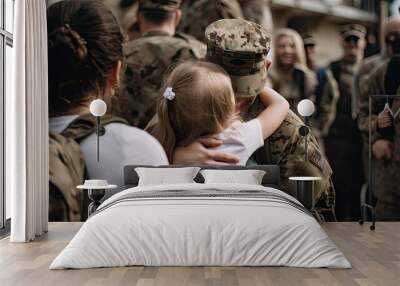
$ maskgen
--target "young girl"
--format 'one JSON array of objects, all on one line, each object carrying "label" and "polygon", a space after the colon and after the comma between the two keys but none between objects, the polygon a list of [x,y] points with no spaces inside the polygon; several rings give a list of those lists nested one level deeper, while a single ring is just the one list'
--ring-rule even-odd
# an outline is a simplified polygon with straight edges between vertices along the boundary
[{"label": "young girl", "polygon": [[[288,103],[276,106],[271,110],[264,111],[255,119],[245,122],[241,122],[235,109],[235,99],[230,77],[220,66],[211,63],[210,62],[186,62],[177,66],[167,78],[165,91],[157,109],[157,115],[158,121],[152,129],[152,135],[158,139],[168,155],[170,162],[172,162],[174,150],[177,146],[186,146],[201,136],[217,134],[216,136],[224,142],[218,149],[224,152],[234,154],[240,157],[239,165],[245,165],[251,154],[264,144],[264,139],[271,135],[280,125],[288,113]],[[262,93],[261,99],[266,107],[272,103],[270,97],[280,96],[269,88],[266,93]],[[272,113],[275,122],[270,123]]]}]

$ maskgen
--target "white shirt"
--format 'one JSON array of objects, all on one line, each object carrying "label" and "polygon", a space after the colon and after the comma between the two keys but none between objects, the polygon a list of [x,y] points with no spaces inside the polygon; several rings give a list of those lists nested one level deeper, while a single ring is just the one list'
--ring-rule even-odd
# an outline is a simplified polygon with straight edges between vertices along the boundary
[{"label": "white shirt", "polygon": [[213,149],[216,150],[236,155],[240,157],[239,165],[246,165],[246,163],[250,157],[256,150],[264,145],[264,140],[261,125],[258,119],[254,119],[247,122],[235,121],[226,129],[222,133],[218,134],[218,138],[225,142],[220,146]]},{"label": "white shirt", "polygon": [[[100,137],[100,161],[97,163],[97,135],[94,133],[81,141],[80,145],[85,161],[89,179],[106,179],[110,184],[123,185],[123,168],[127,165],[168,165],[168,160],[164,150],[158,141],[146,132],[135,127],[120,123],[111,123],[104,126],[106,131],[105,135]],[[70,116],[62,116],[49,119],[49,130],[55,133],[61,133],[77,116],[74,115]]]}]

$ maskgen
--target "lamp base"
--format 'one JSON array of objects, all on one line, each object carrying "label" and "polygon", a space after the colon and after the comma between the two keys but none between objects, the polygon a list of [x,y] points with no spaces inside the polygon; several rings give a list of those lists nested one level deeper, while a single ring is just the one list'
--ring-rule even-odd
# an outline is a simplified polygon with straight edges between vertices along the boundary
[{"label": "lamp base", "polygon": [[314,187],[315,189],[314,182],[322,179],[319,177],[310,177],[304,176],[306,177],[290,177],[289,179],[293,181],[296,181],[297,186],[296,191],[296,198],[309,210],[313,210],[315,206],[314,197]]}]

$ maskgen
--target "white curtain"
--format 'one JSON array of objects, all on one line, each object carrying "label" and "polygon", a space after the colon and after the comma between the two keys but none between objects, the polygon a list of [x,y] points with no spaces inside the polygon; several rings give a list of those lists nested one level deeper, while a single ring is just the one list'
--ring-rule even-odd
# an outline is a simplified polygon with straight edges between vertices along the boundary
[{"label": "white curtain", "polygon": [[11,233],[10,242],[28,242],[43,234],[48,228],[48,117],[47,44],[46,0],[19,0],[15,2],[14,43],[14,55],[15,63],[13,75],[13,95],[6,99],[6,162],[8,170],[6,175],[7,187],[11,188],[11,199],[12,203],[11,218]]}]

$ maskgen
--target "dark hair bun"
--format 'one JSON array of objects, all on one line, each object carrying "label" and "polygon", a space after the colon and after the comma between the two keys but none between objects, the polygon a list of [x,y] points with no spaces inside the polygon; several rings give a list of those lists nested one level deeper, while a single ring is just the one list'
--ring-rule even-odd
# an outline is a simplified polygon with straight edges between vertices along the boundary
[{"label": "dark hair bun", "polygon": [[67,1],[60,1],[50,6],[47,10],[49,90],[49,107],[51,112],[65,112],[85,101],[91,96],[104,93],[108,84],[110,72],[123,57],[122,46],[123,37],[115,17],[102,1],[94,0],[69,0]]},{"label": "dark hair bun", "polygon": [[67,56],[68,61],[72,60],[72,64],[76,64],[79,65],[85,63],[88,56],[87,43],[76,31],[72,30],[70,26],[67,24],[57,28],[49,34],[49,40],[48,38],[49,46],[49,51],[51,52],[55,50],[63,51],[62,55]]}]

